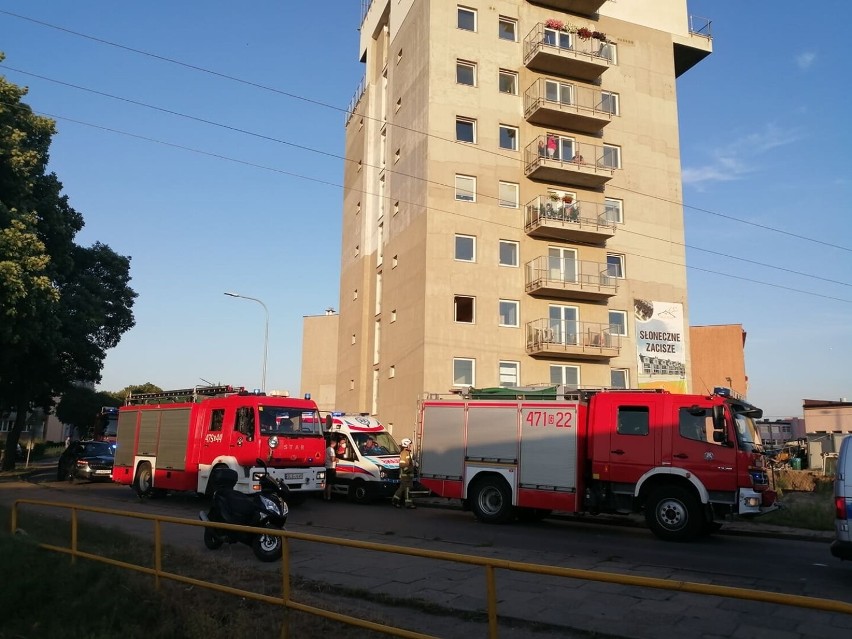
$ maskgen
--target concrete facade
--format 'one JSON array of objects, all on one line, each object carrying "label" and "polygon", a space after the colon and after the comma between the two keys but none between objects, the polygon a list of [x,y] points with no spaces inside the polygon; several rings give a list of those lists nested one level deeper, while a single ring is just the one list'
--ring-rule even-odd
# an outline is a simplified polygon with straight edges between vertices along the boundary
[{"label": "concrete facade", "polygon": [[[685,342],[688,317],[676,78],[712,50],[709,37],[691,31],[685,0],[501,0],[453,2],[430,0],[375,0],[365,4],[358,51],[366,72],[347,117],[336,394],[336,409],[377,414],[398,437],[414,433],[417,400],[425,393],[443,393],[465,386],[528,385],[558,381],[583,387],[638,386],[635,300],[656,300],[681,308]],[[681,367],[684,387],[691,390],[688,342]],[[316,386],[309,371],[303,370],[303,387]]]}]

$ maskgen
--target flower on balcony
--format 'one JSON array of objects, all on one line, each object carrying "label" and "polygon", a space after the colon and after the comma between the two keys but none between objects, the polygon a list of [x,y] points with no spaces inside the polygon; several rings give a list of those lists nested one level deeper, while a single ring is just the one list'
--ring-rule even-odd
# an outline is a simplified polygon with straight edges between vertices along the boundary
[{"label": "flower on balcony", "polygon": [[559,20],[550,18],[546,21],[545,26],[548,28],[558,30],[562,30],[564,23]]},{"label": "flower on balcony", "polygon": [[577,36],[584,40],[590,39],[592,37],[593,31],[586,27],[582,27],[577,30]]},{"label": "flower on balcony", "polygon": [[593,31],[591,37],[605,43],[607,40],[606,36],[603,32]]},{"label": "flower on balcony", "polygon": [[550,193],[550,200],[556,202],[560,200],[560,196],[556,193]]},{"label": "flower on balcony", "polygon": [[570,195],[564,195],[562,198],[562,202],[566,204],[571,204],[573,201],[573,197]]}]

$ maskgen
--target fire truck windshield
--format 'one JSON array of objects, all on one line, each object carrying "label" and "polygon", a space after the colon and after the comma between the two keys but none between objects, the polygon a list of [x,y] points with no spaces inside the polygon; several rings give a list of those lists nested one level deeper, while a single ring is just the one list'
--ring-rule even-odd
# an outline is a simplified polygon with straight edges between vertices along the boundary
[{"label": "fire truck windshield", "polygon": [[281,436],[292,435],[313,435],[322,436],[321,421],[317,411],[305,411],[301,409],[278,406],[259,405],[258,410],[260,417],[260,434],[268,436],[273,435]]},{"label": "fire truck windshield", "polygon": [[762,444],[759,432],[753,420],[750,416],[740,413],[734,412],[734,418],[736,431],[739,448],[747,452],[761,452]]}]

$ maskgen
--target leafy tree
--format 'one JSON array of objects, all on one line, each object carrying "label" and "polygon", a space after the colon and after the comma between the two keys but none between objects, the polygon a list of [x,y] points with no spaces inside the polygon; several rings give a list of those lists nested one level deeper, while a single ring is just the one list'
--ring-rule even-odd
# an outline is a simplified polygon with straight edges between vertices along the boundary
[{"label": "leafy tree", "polygon": [[96,417],[104,406],[118,407],[121,403],[109,393],[103,392],[97,392],[85,387],[73,386],[64,393],[57,406],[55,412],[56,416],[62,423],[71,425],[80,437],[91,437],[95,424]]},{"label": "leafy tree", "polygon": [[150,382],[138,385],[130,385],[119,391],[108,392],[108,394],[123,404],[130,393],[136,394],[162,392],[162,388]]},{"label": "leafy tree", "polygon": [[73,240],[84,224],[82,215],[71,207],[55,174],[47,172],[49,146],[55,130],[54,121],[34,114],[21,100],[27,91],[0,77],[0,410],[16,411],[17,418],[6,439],[3,470],[14,468],[14,451],[30,410],[36,407],[49,408],[54,396],[62,395],[77,381],[99,381],[106,351],[118,344],[122,335],[134,325],[132,308],[136,294],[129,286],[130,259],[97,242],[88,248],[76,244]]}]

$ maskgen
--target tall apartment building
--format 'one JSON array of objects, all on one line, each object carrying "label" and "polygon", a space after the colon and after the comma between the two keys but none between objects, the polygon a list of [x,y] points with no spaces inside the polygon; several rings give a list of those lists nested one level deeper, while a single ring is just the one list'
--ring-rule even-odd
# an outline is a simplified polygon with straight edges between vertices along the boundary
[{"label": "tall apartment building", "polygon": [[463,388],[561,383],[583,387],[662,387],[689,391],[687,298],[676,79],[711,51],[710,35],[696,33],[684,0],[364,0],[359,51],[366,73],[346,120],[346,154],[336,394],[338,409],[376,413],[400,433],[412,433],[418,396]]}]

